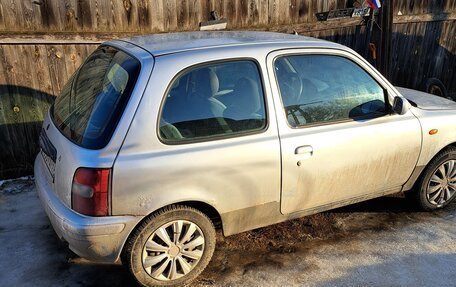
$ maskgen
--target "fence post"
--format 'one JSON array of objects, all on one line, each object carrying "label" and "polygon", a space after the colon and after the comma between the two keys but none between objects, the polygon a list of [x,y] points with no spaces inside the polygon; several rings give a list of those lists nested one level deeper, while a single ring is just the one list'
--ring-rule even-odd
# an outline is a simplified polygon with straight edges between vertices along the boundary
[{"label": "fence post", "polygon": [[381,38],[380,41],[380,66],[379,64],[380,72],[389,80],[391,80],[391,71],[390,69],[392,60],[391,47],[392,32],[393,20],[393,0],[383,0],[380,15]]}]

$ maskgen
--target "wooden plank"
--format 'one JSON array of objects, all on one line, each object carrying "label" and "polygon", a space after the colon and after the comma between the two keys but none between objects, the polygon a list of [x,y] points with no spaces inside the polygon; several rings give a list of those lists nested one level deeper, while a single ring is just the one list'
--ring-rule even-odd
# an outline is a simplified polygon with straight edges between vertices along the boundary
[{"label": "wooden plank", "polygon": [[0,3],[0,30],[5,30],[5,17],[3,9],[3,4]]},{"label": "wooden plank", "polygon": [[32,60],[35,68],[34,78],[36,79],[36,83],[31,86],[32,88],[48,94],[54,95],[52,86],[51,82],[51,78],[50,67],[47,52],[46,45],[32,45],[33,49],[33,56]]},{"label": "wooden plank", "polygon": [[268,11],[269,11],[268,18],[269,19],[268,22],[269,25],[278,25],[279,23],[279,9],[278,4],[279,6],[278,0],[269,0],[269,4]]},{"label": "wooden plank", "polygon": [[244,25],[247,26],[256,26],[260,24],[260,14],[258,3],[259,5],[258,0],[246,0],[244,5],[246,6],[246,12],[247,14],[245,15],[246,19],[244,19]]},{"label": "wooden plank", "polygon": [[178,27],[177,15],[176,10],[177,5],[176,0],[164,0],[164,30],[167,31],[176,31]]},{"label": "wooden plank", "polygon": [[291,0],[281,0],[283,1],[278,1],[277,4],[278,9],[277,10],[277,23],[280,24],[292,23],[290,20],[290,10]]},{"label": "wooden plank", "polygon": [[262,26],[267,25],[268,23],[269,5],[268,1],[264,0],[257,0],[258,14],[259,14],[258,19],[258,24]]},{"label": "wooden plank", "polygon": [[93,16],[93,29],[97,31],[109,31],[110,21],[109,14],[110,16],[109,6],[107,2],[98,0],[92,2]]},{"label": "wooden plank", "polygon": [[50,73],[50,80],[52,88],[52,95],[58,95],[63,87],[63,79],[67,78],[66,75],[66,69],[64,65],[64,60],[62,59],[64,55],[63,50],[61,45],[46,45],[46,50],[48,57],[48,62]]},{"label": "wooden plank", "polygon": [[16,24],[16,20],[17,9],[16,4],[17,3],[14,2],[10,3],[0,3],[2,7],[3,25],[4,26],[6,30],[17,30],[15,26],[21,26]]},{"label": "wooden plank", "polygon": [[10,156],[10,161],[20,168],[24,168],[27,161],[27,154],[26,149],[17,150],[16,146],[20,145],[23,147],[21,143],[27,142],[24,126],[23,114],[20,110],[22,107],[20,87],[21,87],[21,79],[23,75],[22,61],[20,61],[21,55],[20,47],[11,47],[5,47],[5,51],[8,59],[9,80],[8,87],[9,93],[7,97],[5,112],[6,116],[6,128],[9,135],[8,139],[12,146]]},{"label": "wooden plank", "polygon": [[[227,0],[223,1],[223,8],[224,12],[223,16],[228,20],[227,28],[231,29],[239,27],[238,23],[237,22],[236,5],[236,1],[225,1]],[[207,15],[201,19],[208,19]],[[211,12],[206,10],[203,14],[207,14],[207,12]]]},{"label": "wooden plank", "polygon": [[110,3],[106,3],[103,5],[107,5],[106,9],[111,9],[110,13],[109,14],[110,31],[128,31],[128,11],[126,11],[123,1],[111,1]]},{"label": "wooden plank", "polygon": [[150,0],[150,2],[149,17],[151,21],[151,32],[160,32],[165,31],[164,11],[163,7],[163,0]]},{"label": "wooden plank", "polygon": [[149,1],[147,0],[139,0],[138,3],[138,13],[139,25],[141,32],[146,32],[150,30],[151,21],[149,11]]},{"label": "wooden plank", "polygon": [[[83,45],[95,45],[100,44],[104,41],[100,40],[92,40],[74,39],[70,39],[64,38],[60,39],[56,37],[48,38],[38,38],[34,39],[26,38],[17,38],[13,36],[13,37],[4,38],[0,38],[2,40],[1,45],[76,45],[74,44]],[[22,34],[18,36],[23,36]]]},{"label": "wooden plank", "polygon": [[19,44],[23,45],[30,44],[34,45],[37,44],[63,44],[61,45],[70,44],[95,45],[109,40],[123,38],[139,34],[134,32],[114,33],[79,33],[75,34],[61,33],[46,34],[36,33],[31,33],[22,33],[18,34],[10,33],[6,33],[0,34],[0,44]]},{"label": "wooden plank", "polygon": [[62,5],[61,9],[63,9],[65,17],[64,18],[64,22],[63,26],[65,31],[76,31],[78,30],[77,9],[77,0],[66,0],[64,5]]},{"label": "wooden plank", "polygon": [[182,1],[177,1],[176,14],[177,12],[177,26],[179,30],[190,30],[191,28],[195,29],[195,27],[192,27],[192,24],[190,20],[189,11],[189,4],[187,0],[180,0]]},{"label": "wooden plank", "polygon": [[3,174],[4,174],[11,164],[14,166],[15,159],[14,158],[14,149],[13,151],[14,144],[11,142],[14,136],[9,126],[11,122],[10,118],[11,110],[11,99],[13,92],[11,89],[12,79],[11,77],[13,66],[11,62],[10,48],[0,46],[0,94],[1,98],[0,111],[0,131],[2,135],[0,138],[0,160],[0,178],[4,178]]},{"label": "wooden plank", "polygon": [[205,21],[202,14],[201,10],[200,1],[196,0],[187,0],[188,2],[188,7],[189,27],[193,27],[193,30],[198,30],[199,28],[199,23],[203,21]]},{"label": "wooden plank", "polygon": [[[30,89],[30,93],[24,93],[24,87],[28,87],[29,83],[33,83],[34,73],[29,73],[33,70],[31,61],[18,61],[17,65],[21,72],[17,73],[19,78],[16,82],[18,85],[18,92],[16,105],[19,110],[18,114],[20,114],[20,125],[16,128],[21,131],[23,136],[21,142],[16,142],[15,147],[16,151],[20,152],[24,161],[23,165],[31,168],[34,158],[38,151],[38,138],[41,124],[44,118],[44,111],[48,109],[50,102],[43,102],[42,96],[36,89]],[[19,54],[26,59],[32,58],[33,50],[31,46],[20,46]]]},{"label": "wooden plank", "polygon": [[249,6],[251,1],[247,0],[238,0],[236,1],[237,5],[237,9],[238,21],[240,27],[245,27],[249,25],[253,25],[256,23],[252,21],[255,19],[251,19],[251,14]]},{"label": "wooden plank", "polygon": [[90,1],[88,0],[81,0],[76,2],[77,3],[76,10],[77,16],[78,30],[83,31],[88,31],[92,30],[93,24],[93,20],[92,18]]},{"label": "wooden plank", "polygon": [[394,16],[394,20],[393,20],[395,24],[408,23],[414,23],[431,22],[435,22],[451,20],[456,20],[456,13],[448,13],[432,14],[426,13],[428,14],[407,15],[398,16]]},{"label": "wooden plank", "polygon": [[22,7],[22,13],[24,17],[24,28],[29,29],[35,29],[40,26],[38,25],[41,23],[38,23],[37,18],[35,14],[34,6],[33,2],[23,1],[22,3],[21,1]]},{"label": "wooden plank", "polygon": [[241,0],[232,0],[232,7],[233,9],[231,18],[234,25],[233,26],[239,29],[243,27],[243,23],[244,19],[243,18],[243,14],[245,14],[242,10],[243,7],[242,6]]},{"label": "wooden plank", "polygon": [[138,1],[132,0],[125,0],[124,2],[123,0],[124,6],[124,8],[127,14],[127,20],[126,29],[127,31],[131,31],[140,32],[141,29],[137,27],[139,27]]}]

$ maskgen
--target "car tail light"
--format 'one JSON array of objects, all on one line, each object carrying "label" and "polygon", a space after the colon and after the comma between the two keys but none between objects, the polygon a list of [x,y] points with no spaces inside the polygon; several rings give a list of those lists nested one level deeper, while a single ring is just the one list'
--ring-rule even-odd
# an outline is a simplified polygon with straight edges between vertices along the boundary
[{"label": "car tail light", "polygon": [[72,194],[72,209],[84,215],[95,216],[105,216],[109,215],[109,204],[110,182],[110,177],[111,169],[82,168],[78,168],[74,175],[71,194]]}]

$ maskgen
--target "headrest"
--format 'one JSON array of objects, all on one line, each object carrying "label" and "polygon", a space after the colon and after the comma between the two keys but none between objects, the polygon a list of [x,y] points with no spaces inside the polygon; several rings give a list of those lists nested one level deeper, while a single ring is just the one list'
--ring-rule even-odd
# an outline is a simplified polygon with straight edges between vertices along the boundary
[{"label": "headrest", "polygon": [[195,92],[200,96],[204,98],[209,98],[211,97],[218,92],[219,86],[219,81],[217,76],[215,72],[208,68],[202,68],[196,71],[195,84]]},{"label": "headrest", "polygon": [[261,107],[260,96],[257,83],[249,78],[244,77],[239,79],[236,83],[234,87],[234,94],[236,97],[236,108],[244,113],[254,113],[258,111]]}]

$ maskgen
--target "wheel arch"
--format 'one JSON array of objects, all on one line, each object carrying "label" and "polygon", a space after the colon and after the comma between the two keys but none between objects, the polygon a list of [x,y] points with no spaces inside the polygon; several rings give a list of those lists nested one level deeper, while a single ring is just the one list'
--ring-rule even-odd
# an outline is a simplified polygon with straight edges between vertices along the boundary
[{"label": "wheel arch", "polygon": [[173,206],[185,206],[193,208],[201,212],[207,216],[212,222],[216,230],[223,228],[221,215],[217,209],[210,204],[203,201],[193,200],[188,201],[183,201],[171,203],[156,209],[152,211],[137,222],[126,237],[123,243],[120,254],[123,254],[128,241],[129,241],[135,230],[146,220],[155,213],[163,209]]},{"label": "wheel arch", "polygon": [[416,167],[412,175],[406,184],[404,186],[402,191],[406,193],[414,190],[417,184],[423,175],[426,168],[433,160],[435,158],[440,154],[447,149],[451,147],[456,149],[456,142],[453,142],[440,149],[434,156],[427,161],[425,165],[419,166]]},{"label": "wheel arch", "polygon": [[435,158],[440,154],[447,149],[451,147],[456,148],[456,142],[452,142],[454,143],[451,143],[440,149],[426,164],[425,167],[427,167],[434,159]]}]

